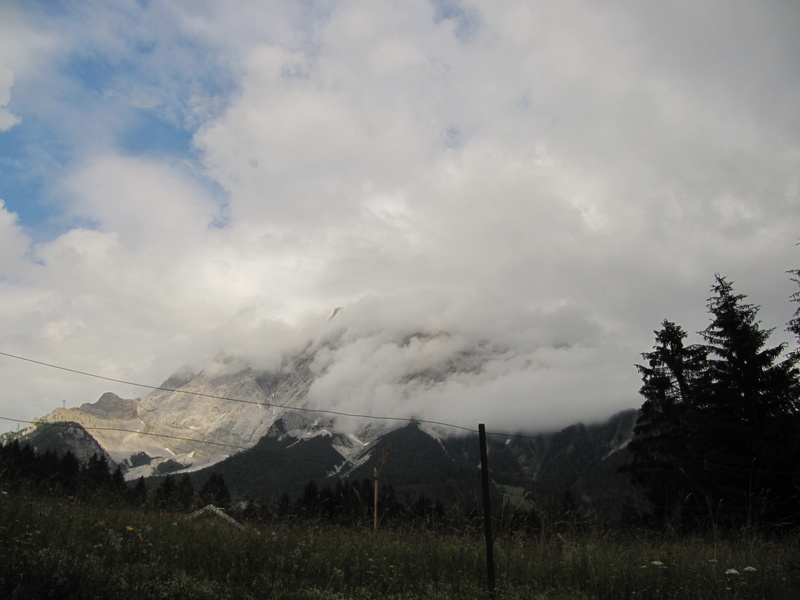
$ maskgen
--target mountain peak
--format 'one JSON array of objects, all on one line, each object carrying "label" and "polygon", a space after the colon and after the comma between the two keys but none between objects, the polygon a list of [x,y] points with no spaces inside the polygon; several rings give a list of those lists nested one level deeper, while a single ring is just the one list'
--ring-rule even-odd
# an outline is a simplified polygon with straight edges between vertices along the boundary
[{"label": "mountain peak", "polygon": [[184,365],[167,378],[161,385],[160,388],[171,389],[179,389],[191,381],[196,375],[193,369],[188,365]]},{"label": "mountain peak", "polygon": [[133,419],[138,415],[139,401],[132,399],[124,399],[111,392],[106,392],[94,403],[85,403],[80,406],[78,410],[94,416],[106,419]]}]

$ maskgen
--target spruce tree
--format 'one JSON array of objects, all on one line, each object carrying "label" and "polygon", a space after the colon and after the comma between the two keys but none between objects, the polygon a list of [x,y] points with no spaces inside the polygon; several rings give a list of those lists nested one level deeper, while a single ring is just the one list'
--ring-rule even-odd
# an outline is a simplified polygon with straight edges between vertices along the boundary
[{"label": "spruce tree", "polygon": [[[643,486],[656,516],[689,523],[712,519],[715,523],[733,526],[760,521],[774,523],[796,520],[799,477],[800,440],[798,352],[785,355],[785,345],[767,346],[772,329],[763,329],[757,319],[759,307],[745,302],[746,296],[734,292],[732,284],[717,274],[707,306],[713,321],[701,334],[705,345],[684,346],[685,332],[678,326],[666,320],[657,335],[654,351],[643,354],[648,364],[637,366],[644,382],[640,392],[645,399],[630,447],[634,459],[627,468],[635,482]],[[798,317],[792,322],[797,328]]]},{"label": "spruce tree", "polygon": [[684,346],[686,333],[678,324],[665,320],[660,331],[656,331],[656,344],[652,352],[642,354],[647,364],[637,366],[644,382],[639,392],[645,399],[640,412],[629,448],[633,455],[633,462],[627,468],[635,482],[644,488],[656,518],[661,521],[679,518],[682,511],[697,510],[697,487],[695,478],[692,474],[694,463],[691,451],[692,426],[694,414],[705,395],[706,383],[706,348],[698,345]]},{"label": "spruce tree", "polygon": [[745,295],[733,293],[732,284],[718,274],[712,290],[715,294],[708,300],[708,308],[714,320],[701,334],[707,343],[710,356],[708,362],[713,402],[709,409],[718,417],[736,421],[750,427],[760,428],[767,419],[796,413],[798,408],[797,388],[797,357],[789,356],[781,360],[786,344],[764,348],[774,329],[762,329],[757,319],[759,306],[744,303]]},{"label": "spruce tree", "polygon": [[170,509],[174,506],[175,482],[173,476],[168,473],[162,480],[155,490],[153,501],[156,507],[162,510]]},{"label": "spruce tree", "polygon": [[[798,345],[800,345],[800,289],[791,295],[791,300],[797,304],[798,306],[794,314],[787,327],[787,330],[795,335]],[[800,269],[796,269],[789,272],[792,276],[792,281],[800,286]],[[797,354],[800,350],[796,348],[792,354]]]},{"label": "spruce tree", "polygon": [[175,502],[181,509],[188,510],[192,508],[195,498],[195,491],[190,477],[186,472],[178,479],[174,493]]},{"label": "spruce tree", "polygon": [[127,496],[129,503],[134,506],[144,506],[147,501],[147,488],[143,477],[139,477],[134,487],[129,489]]},{"label": "spruce tree", "polygon": [[732,523],[781,520],[788,517],[784,508],[797,480],[792,471],[797,452],[798,418],[798,354],[784,356],[785,344],[766,347],[773,329],[763,329],[757,319],[759,307],[745,302],[745,295],[734,293],[731,283],[717,274],[707,307],[714,320],[701,334],[707,343],[708,352],[709,402],[700,415],[696,444],[703,458],[706,491],[717,510],[717,517]]},{"label": "spruce tree", "polygon": [[208,479],[201,489],[200,496],[203,502],[207,504],[213,504],[218,507],[223,508],[227,507],[230,500],[230,494],[225,481],[221,474],[215,472],[210,475]]}]

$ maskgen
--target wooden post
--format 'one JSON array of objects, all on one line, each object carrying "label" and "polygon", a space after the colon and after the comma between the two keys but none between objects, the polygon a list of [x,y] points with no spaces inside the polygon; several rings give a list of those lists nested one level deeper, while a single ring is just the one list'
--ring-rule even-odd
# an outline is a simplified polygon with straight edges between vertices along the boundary
[{"label": "wooden post", "polygon": [[373,530],[377,530],[378,524],[378,492],[379,488],[378,477],[379,473],[377,467],[374,467],[373,471],[374,489],[374,499],[373,522]]},{"label": "wooden post", "polygon": [[490,598],[494,599],[495,583],[495,573],[491,519],[492,515],[491,510],[489,480],[485,425],[479,423],[479,437],[481,469],[483,498],[484,524],[486,551],[487,575],[487,584]]},{"label": "wooden post", "polygon": [[373,469],[374,489],[374,499],[373,522],[373,529],[376,531],[378,527],[378,505],[379,483],[379,476],[388,458],[392,448],[392,444],[388,444],[383,451],[382,458],[379,466]]}]

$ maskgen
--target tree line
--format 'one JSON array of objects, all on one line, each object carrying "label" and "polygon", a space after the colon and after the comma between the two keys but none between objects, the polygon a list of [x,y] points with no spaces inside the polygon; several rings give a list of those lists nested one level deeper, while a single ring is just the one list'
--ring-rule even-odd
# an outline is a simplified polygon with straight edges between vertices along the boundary
[{"label": "tree line", "polygon": [[[769,527],[796,527],[800,522],[800,379],[798,371],[799,349],[789,350],[786,344],[769,345],[773,329],[764,329],[758,319],[759,307],[747,302],[747,296],[735,292],[732,282],[717,274],[706,306],[712,322],[699,334],[701,342],[687,343],[687,332],[679,325],[666,319],[656,333],[654,350],[642,354],[644,361],[637,366],[642,378],[640,393],[644,399],[629,448],[633,461],[624,468],[644,491],[651,509],[648,517],[655,523],[690,528],[710,526],[724,528],[748,526]],[[786,327],[800,342],[800,307]],[[792,281],[800,284],[800,271],[791,271]],[[800,292],[791,296],[792,302],[800,302]]]},{"label": "tree line", "polygon": [[[322,485],[310,479],[301,492],[294,497],[284,493],[259,501],[236,499],[229,491],[223,475],[212,472],[198,489],[192,474],[172,474],[126,482],[121,467],[112,468],[105,455],[95,454],[82,465],[71,450],[60,454],[53,450],[38,452],[29,444],[14,440],[0,447],[0,484],[5,493],[25,493],[52,498],[69,498],[81,502],[94,502],[152,510],[189,512],[210,504],[225,509],[239,518],[255,522],[274,519],[297,519],[341,525],[372,527],[374,515],[374,482],[369,479],[341,479]],[[378,516],[382,527],[409,525],[434,530],[463,529],[471,527],[478,531],[482,522],[482,513],[477,506],[470,508],[423,494],[413,497],[398,498],[392,484],[381,484],[378,495]],[[509,505],[500,503],[496,514],[501,528],[514,531],[533,527],[535,520],[533,510],[516,510]]]},{"label": "tree line", "polygon": [[198,491],[187,473],[180,476],[168,475],[160,478],[148,486],[144,478],[140,478],[134,483],[126,482],[122,469],[118,466],[112,469],[106,455],[94,454],[83,464],[70,449],[60,454],[51,449],[39,453],[29,444],[15,440],[5,444],[0,444],[0,480],[6,489],[54,497],[70,497],[83,501],[97,501],[170,510],[188,510],[203,504],[227,505],[231,497],[223,477],[215,472],[211,474]]}]

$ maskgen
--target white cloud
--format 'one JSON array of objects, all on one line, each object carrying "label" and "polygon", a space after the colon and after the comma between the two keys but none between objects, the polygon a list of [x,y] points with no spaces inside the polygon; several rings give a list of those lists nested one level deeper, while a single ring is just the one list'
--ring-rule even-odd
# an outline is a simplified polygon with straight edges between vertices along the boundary
[{"label": "white cloud", "polygon": [[116,232],[127,245],[163,251],[186,244],[192,247],[197,246],[217,215],[218,209],[187,173],[182,173],[179,165],[170,165],[160,161],[106,154],[90,161],[82,168],[70,175],[64,186],[71,199],[69,212],[78,218],[92,223],[101,230]]},{"label": "white cloud", "polygon": [[12,278],[19,274],[22,264],[27,253],[30,241],[19,226],[16,214],[8,211],[2,199],[0,199],[0,280]]},{"label": "white cloud", "polygon": [[[488,396],[505,423],[529,414],[550,425],[638,403],[634,361],[652,345],[652,332],[666,316],[694,331],[705,326],[704,304],[714,272],[722,272],[764,309],[764,325],[781,327],[792,313],[786,270],[796,266],[800,195],[799,10],[794,2],[595,3],[381,2],[300,3],[277,1],[261,3],[95,4],[45,17],[16,7],[3,30],[20,43],[0,42],[9,70],[0,72],[0,103],[22,119],[17,134],[35,122],[47,125],[27,135],[32,171],[45,182],[42,202],[58,209],[52,217],[63,229],[49,236],[27,231],[8,211],[0,212],[5,278],[0,293],[4,332],[22,353],[155,382],[188,361],[200,365],[225,348],[274,365],[282,345],[293,348],[331,328],[346,330],[346,344],[328,357],[341,359],[316,389],[317,396],[357,410],[479,419]],[[481,377],[472,373],[412,396],[394,380],[426,353],[482,340],[508,350]],[[191,137],[189,151],[126,151],[125,137],[144,112]],[[417,330],[452,333],[417,355],[395,341]],[[42,386],[19,384],[19,397],[44,398]],[[74,397],[91,401],[87,386],[75,385]],[[81,65],[99,66],[100,74],[76,73]],[[336,305],[348,308],[322,327]]]},{"label": "white cloud", "polygon": [[12,113],[8,108],[11,98],[11,92],[13,85],[14,76],[13,71],[0,63],[0,132],[6,131],[19,123],[21,119]]}]

